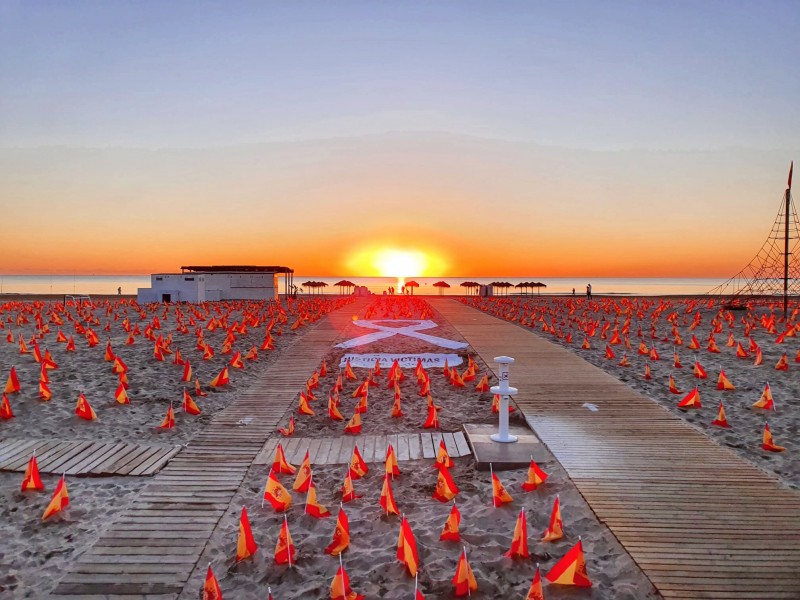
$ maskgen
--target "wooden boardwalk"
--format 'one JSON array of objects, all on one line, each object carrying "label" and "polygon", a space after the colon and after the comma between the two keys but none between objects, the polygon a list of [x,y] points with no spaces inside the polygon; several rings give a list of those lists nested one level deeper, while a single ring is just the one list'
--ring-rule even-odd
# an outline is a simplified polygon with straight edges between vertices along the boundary
[{"label": "wooden boardwalk", "polygon": [[[433,303],[491,367],[495,356],[507,355],[517,359],[510,372],[511,384],[520,390],[515,400],[536,433],[559,460],[601,521],[606,524],[666,599],[748,599],[771,600],[800,598],[800,494],[714,441],[662,407],[581,358],[531,332],[448,299],[431,299]],[[597,413],[582,407],[586,401],[600,407]]]},{"label": "wooden boardwalk", "polygon": [[131,599],[144,597],[175,598],[182,591],[211,535],[239,487],[248,469],[296,395],[359,307],[361,303],[347,306],[323,318],[279,357],[251,388],[239,394],[238,399],[214,417],[209,425],[162,470],[134,501],[101,536],[97,543],[73,563],[59,582],[51,597],[98,599],[110,597]]},{"label": "wooden boardwalk", "polygon": [[180,446],[134,443],[50,440],[8,439],[0,443],[0,471],[15,471],[24,472],[31,455],[36,451],[37,463],[40,472],[71,475],[91,475],[96,476],[115,475],[148,476],[155,474],[180,450]]},{"label": "wooden boardwalk", "polygon": [[424,432],[422,433],[403,433],[388,435],[369,435],[345,436],[334,438],[270,438],[255,459],[254,464],[266,465],[273,462],[275,450],[279,442],[283,444],[287,462],[299,466],[308,450],[311,464],[348,464],[354,447],[357,443],[364,462],[384,462],[388,444],[393,444],[398,461],[404,461],[435,458],[440,442],[444,441],[449,455],[454,458],[470,455],[471,451],[463,432]]}]

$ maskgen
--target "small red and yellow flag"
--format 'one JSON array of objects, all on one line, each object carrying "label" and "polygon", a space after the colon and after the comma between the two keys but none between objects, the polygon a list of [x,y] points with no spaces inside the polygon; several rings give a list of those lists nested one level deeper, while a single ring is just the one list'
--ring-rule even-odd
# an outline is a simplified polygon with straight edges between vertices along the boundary
[{"label": "small red and yellow flag", "polygon": [[768,424],[766,422],[763,433],[762,445],[762,449],[773,452],[783,452],[785,448],[774,443],[772,435]]},{"label": "small red and yellow flag", "polygon": [[387,516],[391,514],[395,515],[400,514],[399,510],[394,499],[388,474],[385,475],[380,497],[380,505]]},{"label": "small red and yellow flag", "polygon": [[40,477],[38,466],[34,452],[28,463],[23,479],[21,487],[21,492],[30,491],[42,491],[45,489]]},{"label": "small red and yellow flag", "polygon": [[360,414],[358,410],[356,410],[351,418],[348,422],[345,427],[344,432],[348,434],[356,435],[360,434],[361,430],[361,419]]},{"label": "small red and yellow flag", "polygon": [[525,600],[544,600],[540,571],[538,563],[537,564],[536,569],[531,585],[525,598]]},{"label": "small red and yellow flag", "polygon": [[163,429],[169,429],[174,428],[175,424],[174,410],[172,404],[170,404],[169,408],[166,415],[164,419],[158,428]]},{"label": "small red and yellow flag", "polygon": [[340,566],[331,583],[331,600],[364,600],[364,596],[356,593],[351,589],[349,577],[340,562]]},{"label": "small red and yellow flag", "polygon": [[453,480],[448,468],[444,465],[440,465],[435,489],[432,498],[439,500],[441,502],[448,502],[454,498],[459,493],[459,489]]},{"label": "small red and yellow flag", "polygon": [[342,553],[349,545],[350,540],[349,525],[348,519],[345,512],[340,508],[331,544],[324,549],[325,553],[336,556]]},{"label": "small red and yellow flag", "polygon": [[459,530],[461,515],[454,502],[439,538],[442,541],[453,541],[457,542],[460,541],[460,530]]},{"label": "small red and yellow flag", "polygon": [[282,512],[287,510],[291,505],[292,501],[291,496],[287,490],[281,485],[272,469],[269,474],[262,500],[262,507],[264,500],[268,501],[276,512]]},{"label": "small red and yellow flag", "polygon": [[527,533],[527,523],[525,510],[523,507],[519,513],[516,522],[510,549],[503,555],[512,559],[519,558],[529,558],[528,540]]},{"label": "small red and yellow flag", "polygon": [[368,473],[369,469],[360,452],[357,445],[355,445],[351,458],[349,470],[349,474],[352,479],[359,479]]},{"label": "small red and yellow flag", "polygon": [[2,401],[0,401],[0,418],[7,420],[13,418],[14,416],[9,400],[6,394],[4,392],[2,395]]},{"label": "small red and yellow flag", "polygon": [[298,410],[299,414],[307,415],[312,416],[315,414],[308,403],[308,399],[304,392],[300,393]]},{"label": "small red and yellow flag", "polygon": [[580,538],[577,544],[570,549],[565,556],[556,563],[545,576],[548,581],[552,583],[564,585],[572,585],[580,587],[591,587],[591,582],[588,577],[582,546]]},{"label": "small red and yellow flag", "polygon": [[352,478],[349,471],[347,472],[341,491],[342,495],[342,503],[346,503],[361,497],[361,496],[356,494],[353,483]]},{"label": "small red and yellow flag", "polygon": [[213,387],[220,387],[229,384],[229,378],[228,369],[226,365],[222,370],[209,384]]},{"label": "small red and yellow flag", "polygon": [[83,393],[80,393],[78,399],[75,410],[75,414],[79,417],[86,420],[96,420],[97,416],[95,412],[85,397]]},{"label": "small red and yellow flag", "polygon": [[496,474],[491,473],[492,485],[493,506],[498,507],[505,503],[509,503],[513,501],[513,499],[502,484]]},{"label": "small red and yellow flag", "polygon": [[222,593],[217,580],[209,564],[202,592],[202,600],[222,600]]},{"label": "small red and yellow flag", "polygon": [[318,502],[317,497],[316,488],[312,479],[309,483],[304,513],[316,518],[325,518],[330,516],[330,511],[324,506]]},{"label": "small red and yellow flag", "polygon": [[407,520],[404,515],[401,520],[400,531],[397,546],[397,551],[396,556],[406,567],[411,576],[416,576],[419,566],[419,557],[415,537]]},{"label": "small red and yellow flag", "polygon": [[522,485],[523,490],[528,491],[533,491],[546,481],[548,474],[543,471],[531,458],[526,480]]},{"label": "small red and yellow flag", "polygon": [[717,390],[731,391],[736,389],[734,385],[730,381],[725,374],[724,370],[720,370],[720,374],[717,383]]},{"label": "small red and yellow flag", "polygon": [[449,469],[453,467],[454,463],[450,457],[447,451],[444,441],[440,439],[440,444],[434,464],[433,463],[434,468],[439,468],[443,466]]},{"label": "small red and yellow flag", "polygon": [[119,383],[114,395],[116,402],[120,404],[130,404],[130,401],[123,383]]},{"label": "small red and yellow flag", "polygon": [[63,474],[57,485],[52,498],[42,517],[42,521],[59,512],[67,508],[69,504],[69,498],[65,478]]},{"label": "small red and yellow flag", "polygon": [[563,522],[560,507],[560,500],[557,494],[553,507],[548,528],[544,533],[541,541],[546,542],[551,542],[563,538]]},{"label": "small red and yellow flag", "polygon": [[472,591],[477,591],[478,587],[477,582],[467,559],[466,548],[464,548],[460,556],[452,582],[455,587],[455,595],[459,597],[470,595]]},{"label": "small red and yellow flag", "polygon": [[392,477],[400,475],[399,467],[396,455],[392,444],[389,444],[387,448],[386,458],[385,463],[385,473]]},{"label": "small red and yellow flag", "polygon": [[4,393],[7,394],[16,393],[20,391],[20,385],[18,377],[16,372],[15,367],[12,366],[4,389]]},{"label": "small red and yellow flag", "polygon": [[295,474],[297,469],[287,461],[285,455],[282,445],[279,443],[276,449],[272,466],[272,471],[277,473],[286,474]]},{"label": "small red and yellow flag", "polygon": [[701,408],[701,403],[699,391],[697,387],[696,387],[688,393],[677,405],[678,408]]},{"label": "small red and yellow flag", "polygon": [[281,528],[275,550],[274,559],[276,564],[288,564],[291,566],[295,561],[296,550],[291,537],[288,526],[288,520],[285,514],[284,516],[284,521]]},{"label": "small red and yellow flag", "polygon": [[761,396],[759,400],[752,405],[753,408],[765,409],[766,410],[776,410],[769,383],[767,383]]},{"label": "small red and yellow flag", "polygon": [[724,407],[722,401],[720,401],[717,416],[715,420],[711,422],[711,426],[712,425],[724,428],[731,428],[726,418]]},{"label": "small red and yellow flag", "polygon": [[185,387],[183,391],[183,396],[182,407],[185,412],[191,415],[197,415],[201,414],[201,410],[194,401],[188,393]]},{"label": "small red and yellow flag", "polygon": [[[310,463],[310,458],[308,449],[300,466],[297,470],[297,475],[293,485],[294,491],[301,493],[308,491],[311,481],[312,473]],[[273,470],[276,470],[275,464],[273,464]]]},{"label": "small red and yellow flag", "polygon": [[290,436],[294,433],[295,427],[294,417],[292,415],[289,420],[288,427],[286,428],[279,428],[278,431],[281,435],[286,437]]},{"label": "small red and yellow flag", "polygon": [[240,518],[237,546],[237,551],[236,560],[240,561],[253,555],[256,551],[258,547],[254,539],[249,522],[245,506],[243,506]]}]

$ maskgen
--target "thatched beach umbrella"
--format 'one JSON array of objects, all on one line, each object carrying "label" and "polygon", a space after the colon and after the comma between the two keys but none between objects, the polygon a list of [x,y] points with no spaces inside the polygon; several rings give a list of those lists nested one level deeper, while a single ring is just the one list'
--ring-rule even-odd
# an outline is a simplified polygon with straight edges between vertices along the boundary
[{"label": "thatched beach umbrella", "polygon": [[513,285],[509,282],[494,282],[491,284],[495,287],[500,288],[505,290],[505,295],[509,294],[508,293],[508,289]]},{"label": "thatched beach umbrella", "polygon": [[419,287],[419,284],[415,281],[412,280],[405,283],[405,287],[411,289],[411,295],[413,295],[413,288],[415,288]]},{"label": "thatched beach umbrella", "polygon": [[520,289],[525,288],[526,290],[526,296],[527,294],[527,288],[531,285],[527,282],[520,282],[514,286],[515,288]]},{"label": "thatched beach umbrella", "polygon": [[532,284],[532,286],[537,288],[537,295],[540,295],[540,289],[545,287],[546,289],[547,285],[541,282],[536,282]]},{"label": "thatched beach umbrella", "polygon": [[481,287],[478,283],[470,281],[465,281],[460,284],[460,286],[465,288],[467,291],[467,295],[469,295],[469,290],[470,290]]},{"label": "thatched beach umbrella", "polygon": [[439,295],[443,295],[443,292],[445,288],[450,288],[451,286],[447,283],[444,281],[441,281],[434,283],[433,286],[439,288]]}]

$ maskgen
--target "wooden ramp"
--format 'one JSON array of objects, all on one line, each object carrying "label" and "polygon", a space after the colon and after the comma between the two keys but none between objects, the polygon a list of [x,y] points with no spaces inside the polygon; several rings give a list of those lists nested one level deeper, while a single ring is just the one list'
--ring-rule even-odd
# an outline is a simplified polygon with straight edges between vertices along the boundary
[{"label": "wooden ramp", "polygon": [[251,388],[239,394],[238,399],[214,417],[209,425],[161,471],[136,499],[130,508],[120,515],[92,548],[77,559],[59,582],[51,597],[114,598],[141,598],[145,595],[162,598],[175,598],[182,590],[214,529],[227,508],[257,454],[276,427],[294,397],[335,341],[360,304],[347,306],[323,318],[271,365]]},{"label": "wooden ramp", "polygon": [[153,444],[54,440],[32,440],[8,439],[0,443],[0,471],[15,471],[24,472],[30,458],[35,450],[39,472],[72,475],[87,475],[98,476],[115,475],[148,476],[156,473],[180,450],[180,446],[169,446]]},{"label": "wooden ramp", "polygon": [[[533,429],[561,463],[602,522],[606,524],[666,599],[748,599],[771,600],[800,598],[800,495],[731,451],[720,446],[692,426],[598,368],[532,332],[447,299],[431,301],[492,368],[494,356],[507,355],[516,359],[510,370],[510,383],[520,391],[515,400]],[[582,406],[585,402],[595,404],[600,410],[594,413]]]},{"label": "wooden ramp", "polygon": [[454,457],[468,456],[471,452],[463,432],[423,432],[421,433],[403,433],[388,435],[345,436],[334,438],[270,438],[254,460],[254,464],[271,464],[274,459],[274,453],[278,443],[282,443],[287,462],[299,466],[308,450],[311,464],[349,464],[355,444],[358,444],[359,450],[365,462],[384,462],[388,444],[393,444],[398,461],[404,461],[435,458],[440,442],[444,440],[449,456]]}]

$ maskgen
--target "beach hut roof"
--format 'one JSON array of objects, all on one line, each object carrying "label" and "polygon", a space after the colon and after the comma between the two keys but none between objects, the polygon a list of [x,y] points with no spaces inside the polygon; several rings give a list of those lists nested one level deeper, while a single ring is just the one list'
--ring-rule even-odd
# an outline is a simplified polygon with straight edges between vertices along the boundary
[{"label": "beach hut roof", "polygon": [[440,281],[433,284],[431,284],[435,287],[446,288],[450,288],[451,286],[447,283],[444,281]]}]

